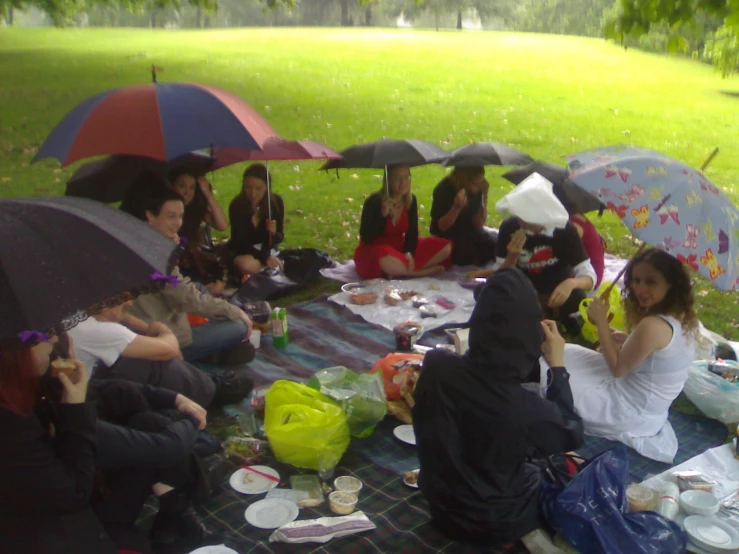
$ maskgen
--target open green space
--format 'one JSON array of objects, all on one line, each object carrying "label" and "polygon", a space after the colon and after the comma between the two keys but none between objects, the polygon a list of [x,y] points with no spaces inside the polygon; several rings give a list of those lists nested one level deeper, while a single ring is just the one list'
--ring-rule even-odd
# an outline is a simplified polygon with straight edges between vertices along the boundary
[{"label": "open green space", "polygon": [[[28,165],[37,148],[65,113],[85,98],[103,90],[148,81],[152,64],[162,67],[161,81],[194,81],[220,86],[238,94],[259,110],[284,137],[317,140],[338,149],[383,137],[427,139],[448,148],[478,140],[501,141],[542,159],[559,162],[562,155],[601,145],[631,143],[656,149],[697,167],[716,145],[722,150],[705,173],[735,201],[739,200],[739,114],[738,85],[720,78],[710,67],[689,60],[627,50],[601,40],[551,35],[358,29],[242,29],[209,31],[1,28],[0,33],[0,196],[62,194],[65,182],[77,165],[62,169],[54,159]],[[365,196],[380,186],[380,173],[373,170],[346,170],[339,174],[318,172],[319,163],[272,163],[274,188],[286,199],[286,247],[320,247],[341,261],[351,256],[358,239],[359,216]],[[738,341],[737,294],[721,293],[699,278],[696,287],[702,320],[709,328]],[[413,170],[413,189],[419,199],[422,229],[427,230],[432,189],[445,172],[439,165]],[[626,229],[612,213],[594,219],[608,241],[610,251],[625,256],[634,251]],[[240,186],[241,165],[216,172],[212,177],[217,197],[226,208]],[[512,186],[498,177],[503,168],[488,168],[491,189],[489,225],[501,221],[493,205]],[[321,282],[288,301],[338,289],[335,283]]]}]

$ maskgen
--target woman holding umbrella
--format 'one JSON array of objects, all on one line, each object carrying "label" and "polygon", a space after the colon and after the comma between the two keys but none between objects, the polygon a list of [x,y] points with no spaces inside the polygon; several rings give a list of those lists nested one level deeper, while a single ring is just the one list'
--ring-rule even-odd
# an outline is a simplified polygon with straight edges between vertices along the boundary
[{"label": "woman holding umbrella", "polygon": [[437,237],[418,238],[418,206],[416,197],[411,192],[411,175],[409,167],[404,165],[388,166],[381,189],[367,198],[363,206],[360,228],[360,245],[355,249],[354,259],[357,271],[363,279],[377,278],[385,275],[391,277],[418,277],[437,274],[450,267],[450,259],[452,252],[451,241]]},{"label": "woman holding umbrella", "polygon": [[682,390],[693,358],[698,321],[694,308],[694,298],[690,278],[683,264],[674,257],[659,249],[651,248],[636,255],[628,264],[625,274],[624,307],[630,334],[612,331],[609,326],[607,305],[596,297],[588,309],[588,317],[596,326],[601,347],[601,353],[571,344],[565,348],[564,364],[569,370],[576,411],[583,419],[586,433],[620,441],[647,457],[671,464],[678,447],[676,436],[667,418],[669,407]]},{"label": "woman holding umbrella", "polygon": [[252,164],[243,172],[241,193],[234,198],[229,207],[229,217],[232,228],[232,234],[228,247],[235,256],[233,263],[234,268],[240,276],[259,273],[264,267],[280,268],[282,264],[279,259],[271,255],[271,249],[284,240],[284,204],[282,198],[269,190],[271,183],[271,175],[264,164]]},{"label": "woman holding umbrella", "polygon": [[451,174],[440,181],[434,190],[431,212],[430,234],[451,240],[453,245],[452,263],[456,265],[484,265],[495,258],[496,242],[495,237],[485,231],[484,226],[487,216],[487,194],[489,185],[486,180],[483,166],[473,166],[467,167],[459,166],[454,168]]}]

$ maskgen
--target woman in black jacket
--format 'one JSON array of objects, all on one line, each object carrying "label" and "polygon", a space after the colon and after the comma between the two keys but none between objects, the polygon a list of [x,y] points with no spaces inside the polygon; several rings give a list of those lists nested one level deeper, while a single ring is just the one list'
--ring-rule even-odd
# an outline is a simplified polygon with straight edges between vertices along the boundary
[{"label": "woman in black jacket", "polygon": [[[271,177],[263,164],[252,164],[244,171],[242,179],[242,190],[232,201],[229,206],[229,217],[232,231],[228,247],[234,256],[233,265],[239,276],[259,273],[264,267],[277,268],[281,267],[281,261],[276,257],[271,255],[271,250],[284,240],[284,204],[282,198],[271,191]],[[267,194],[269,182],[270,195]]]},{"label": "woman in black jacket", "polygon": [[52,424],[39,412],[42,404],[37,401],[39,378],[48,368],[51,343],[43,342],[31,348],[0,341],[0,483],[0,551],[4,554],[116,554],[117,547],[108,536],[90,506],[95,470],[96,445],[95,440],[96,409],[94,403],[86,401],[87,373],[78,361],[71,377],[62,374],[57,378],[63,387],[61,402],[55,406],[56,416]]},{"label": "woman in black jacket", "polygon": [[[463,356],[441,349],[433,350],[426,355],[414,395],[413,419],[420,463],[419,486],[430,507],[433,525],[444,534],[456,540],[492,546],[516,541],[542,525],[538,507],[541,478],[539,469],[528,462],[532,458],[567,452],[580,446],[584,439],[582,422],[574,409],[568,374],[563,366],[564,342],[553,321],[540,321],[541,310],[535,290],[526,276],[518,269],[504,269],[495,273],[481,290],[470,320],[470,350]],[[543,353],[550,366],[546,399],[520,386],[531,377],[539,384],[539,357]]]},{"label": "woman in black jacket", "polygon": [[360,245],[355,249],[354,259],[357,272],[364,279],[376,278],[384,276],[393,277],[416,277],[437,274],[450,267],[450,258],[452,251],[451,241],[436,237],[418,238],[418,205],[416,197],[411,192],[411,178],[410,169],[406,166],[394,166],[388,168],[381,190],[368,197],[363,205],[360,228]]}]

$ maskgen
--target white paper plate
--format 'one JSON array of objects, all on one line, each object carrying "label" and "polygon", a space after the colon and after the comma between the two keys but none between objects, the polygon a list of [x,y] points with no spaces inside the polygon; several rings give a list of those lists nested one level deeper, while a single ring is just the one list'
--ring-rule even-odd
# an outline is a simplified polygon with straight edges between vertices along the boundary
[{"label": "white paper plate", "polygon": [[256,527],[263,529],[275,529],[293,521],[297,518],[299,511],[297,504],[286,499],[272,498],[260,500],[249,506],[245,512],[245,518],[247,522]]},{"label": "white paper plate", "polygon": [[394,428],[393,432],[394,436],[403,442],[413,445],[416,445],[416,439],[413,427],[412,425],[402,425]]},{"label": "white paper plate", "polygon": [[271,475],[275,477],[278,481],[274,481],[253,472],[249,472],[254,476],[253,481],[249,482],[244,482],[244,478],[247,473],[247,469],[239,469],[232,474],[230,478],[230,484],[232,488],[238,492],[245,494],[258,494],[266,492],[276,487],[279,483],[280,476],[277,471],[267,466],[257,465],[253,465],[254,469],[263,473]]},{"label": "white paper plate", "polygon": [[[403,481],[404,484],[409,487],[417,489],[419,488],[417,482],[413,483],[408,481],[406,476],[408,475],[404,474]],[[417,470],[412,470],[412,472],[407,472],[410,473],[415,473],[416,475],[416,480],[421,469],[415,469]]]},{"label": "white paper plate", "polygon": [[191,552],[190,554],[240,554],[234,550],[223,545],[215,545],[213,546],[207,546],[201,547]]},{"label": "white paper plate", "polygon": [[739,533],[733,527],[722,521],[714,517],[694,515],[685,518],[684,523],[685,528],[691,541],[702,548],[710,552],[718,554],[722,554],[736,551],[739,547]]}]

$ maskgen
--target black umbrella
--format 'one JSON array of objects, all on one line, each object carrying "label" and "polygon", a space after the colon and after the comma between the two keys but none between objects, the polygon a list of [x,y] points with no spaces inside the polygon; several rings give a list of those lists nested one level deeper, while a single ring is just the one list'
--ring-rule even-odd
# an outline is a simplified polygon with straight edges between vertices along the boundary
[{"label": "black umbrella", "polygon": [[151,275],[156,272],[167,275],[175,245],[150,226],[125,213],[92,200],[60,197],[0,199],[0,288],[0,339],[10,339],[25,330],[45,331],[78,311],[125,291],[152,285]]},{"label": "black umbrella", "polygon": [[452,151],[450,157],[443,162],[443,166],[464,167],[494,165],[509,165],[522,166],[533,162],[532,158],[523,152],[499,143],[483,142],[476,142],[458,148]]},{"label": "black umbrella", "polygon": [[554,184],[553,192],[570,214],[583,214],[594,211],[603,211],[606,207],[599,199],[573,183],[568,178],[569,173],[566,168],[552,163],[538,160],[530,164],[512,169],[502,175],[502,177],[517,185],[534,173],[538,173]]},{"label": "black umbrella", "polygon": [[426,141],[414,139],[399,140],[384,139],[376,141],[352,146],[340,152],[341,159],[328,160],[320,169],[357,168],[385,168],[396,165],[403,165],[411,167],[444,162],[449,156],[449,152],[434,144]]},{"label": "black umbrella", "polygon": [[216,160],[207,154],[191,153],[166,162],[141,156],[115,155],[87,163],[78,168],[67,183],[65,195],[70,196],[83,197],[107,203],[121,201],[132,183],[139,174],[146,171],[152,171],[160,174],[165,177],[171,169],[182,166],[186,167],[197,174],[205,173]]}]

